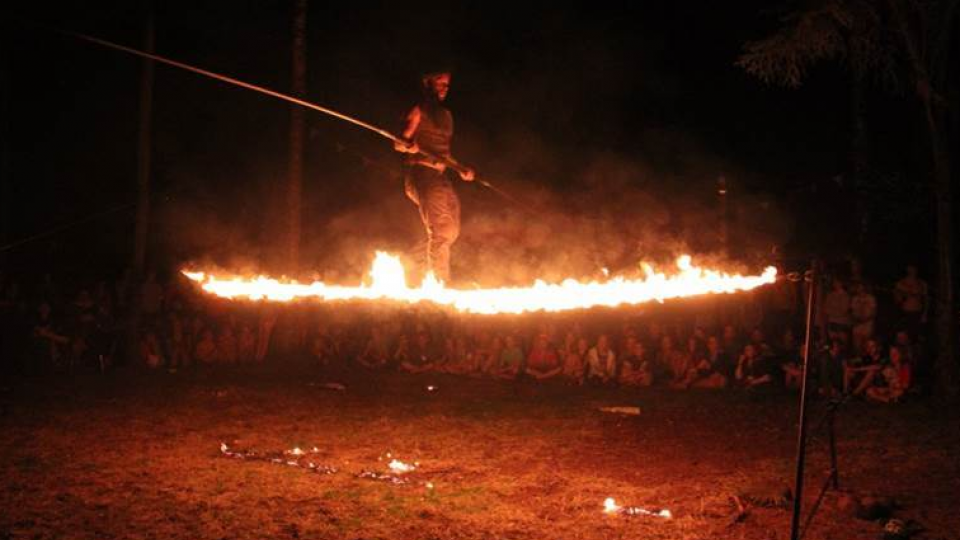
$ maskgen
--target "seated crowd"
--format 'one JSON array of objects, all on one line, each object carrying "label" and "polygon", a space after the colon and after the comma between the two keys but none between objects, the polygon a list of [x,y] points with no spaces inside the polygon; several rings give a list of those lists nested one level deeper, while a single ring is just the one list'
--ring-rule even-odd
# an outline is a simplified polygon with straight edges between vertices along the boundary
[{"label": "seated crowd", "polygon": [[[30,296],[22,294],[17,283],[0,283],[0,314],[3,318],[3,353],[9,367],[25,372],[93,366],[103,371],[120,362],[173,371],[187,367],[253,364],[276,358],[301,358],[328,370],[395,370],[411,373],[439,373],[477,378],[558,381],[571,385],[634,387],[663,386],[679,390],[737,388],[755,392],[797,388],[801,380],[803,311],[799,301],[801,284],[783,280],[765,291],[685,304],[672,310],[666,306],[507,318],[459,315],[423,307],[320,305],[305,303],[288,306],[223,301],[204,296],[178,275],[164,286],[152,274],[135,290],[123,282],[76,289],[65,295],[48,275]],[[898,311],[891,322],[878,320],[878,301],[862,280],[832,280],[821,299],[810,357],[811,381],[823,396],[853,395],[880,402],[897,402],[916,386],[916,373],[927,368],[922,349],[926,289],[913,267],[892,291],[891,303]],[[139,306],[138,321],[132,316],[134,301]],[[889,339],[877,331],[890,328]]]}]

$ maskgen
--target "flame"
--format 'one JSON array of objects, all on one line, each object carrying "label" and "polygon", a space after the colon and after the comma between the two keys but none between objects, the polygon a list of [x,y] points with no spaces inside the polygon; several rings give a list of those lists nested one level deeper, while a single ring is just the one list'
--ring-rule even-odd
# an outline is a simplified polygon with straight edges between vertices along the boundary
[{"label": "flame", "polygon": [[539,279],[528,287],[481,289],[448,289],[430,273],[416,289],[407,285],[403,266],[398,257],[382,252],[377,252],[370,272],[371,284],[354,286],[329,285],[318,281],[306,284],[295,281],[282,281],[265,276],[247,277],[226,277],[203,271],[181,271],[185,276],[200,285],[204,291],[224,298],[286,302],[311,298],[325,301],[348,300],[391,300],[410,303],[429,302],[449,306],[464,312],[483,314],[508,313],[514,314],[532,311],[557,311],[604,306],[634,305],[647,302],[715,293],[728,293],[750,290],[775,281],[777,272],[774,267],[767,267],[761,275],[747,276],[694,266],[690,256],[684,255],[677,259],[677,272],[670,276],[656,271],[648,264],[641,265],[645,275],[644,279],[610,278],[603,282],[583,282],[567,279],[560,283],[547,283]]},{"label": "flame", "polygon": [[194,272],[183,270],[182,273],[192,281],[201,282],[205,281],[206,277],[206,273],[198,271]]},{"label": "flame", "polygon": [[624,514],[630,516],[649,516],[658,517],[666,519],[672,519],[672,513],[669,509],[653,510],[649,510],[645,508],[633,506],[625,507],[618,505],[612,497],[609,497],[604,500],[604,513],[611,514]]},{"label": "flame", "polygon": [[392,459],[388,466],[393,472],[400,474],[410,472],[416,469],[416,464],[408,464],[396,459]]}]

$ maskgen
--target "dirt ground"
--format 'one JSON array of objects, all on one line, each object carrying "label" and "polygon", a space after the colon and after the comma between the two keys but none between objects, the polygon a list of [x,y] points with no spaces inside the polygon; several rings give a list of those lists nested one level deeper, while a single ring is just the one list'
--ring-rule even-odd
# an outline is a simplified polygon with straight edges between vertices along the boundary
[{"label": "dirt ground", "polygon": [[[795,396],[754,397],[730,391],[698,392],[600,390],[455,378],[374,374],[326,377],[312,370],[258,367],[215,372],[145,373],[133,371],[6,380],[0,393],[0,539],[137,538],[211,539],[282,538],[410,539],[789,538],[790,510],[750,503],[766,492],[774,500],[792,481],[796,418]],[[914,521],[927,529],[914,538],[959,538],[960,436],[957,407],[917,400],[892,407],[853,402],[844,406],[837,423],[841,489],[857,497],[875,495],[895,498],[898,518]],[[842,493],[830,492],[805,538],[880,538],[879,522],[857,519],[841,507]],[[221,441],[238,450],[318,449],[309,460],[338,470],[332,474],[315,474],[304,468],[224,457],[220,452]],[[827,472],[826,437],[812,439],[804,507],[809,510]],[[403,485],[356,476],[363,471],[386,473],[391,458],[419,465]],[[674,518],[604,514],[603,501],[609,496],[622,505],[669,510]],[[639,417],[597,411],[604,406],[640,406]],[[810,416],[812,426],[823,416],[823,403],[815,403]],[[326,382],[344,383],[344,391],[323,388]],[[734,497],[738,497],[746,513],[740,516]]]}]

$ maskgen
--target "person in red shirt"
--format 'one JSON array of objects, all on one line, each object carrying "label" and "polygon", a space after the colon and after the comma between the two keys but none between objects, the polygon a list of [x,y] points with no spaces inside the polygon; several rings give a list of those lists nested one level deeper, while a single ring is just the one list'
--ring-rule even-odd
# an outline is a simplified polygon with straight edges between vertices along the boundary
[{"label": "person in red shirt", "polygon": [[535,379],[540,380],[551,378],[561,373],[562,369],[557,352],[550,342],[547,334],[542,333],[537,336],[527,357],[526,373]]},{"label": "person in red shirt", "polygon": [[873,386],[866,390],[866,396],[873,401],[888,403],[893,402],[898,402],[910,387],[911,381],[911,365],[905,361],[903,350],[895,346],[890,348],[889,355],[889,364],[883,368],[881,373],[882,377],[875,378]]}]

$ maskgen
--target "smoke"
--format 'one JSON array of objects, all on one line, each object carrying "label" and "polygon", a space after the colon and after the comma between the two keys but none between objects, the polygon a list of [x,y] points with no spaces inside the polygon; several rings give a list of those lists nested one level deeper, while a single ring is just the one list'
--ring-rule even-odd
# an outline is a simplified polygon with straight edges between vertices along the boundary
[{"label": "smoke", "polygon": [[[457,286],[520,286],[539,278],[553,283],[566,278],[602,279],[608,275],[640,276],[642,261],[670,270],[680,254],[691,254],[699,264],[741,271],[772,263],[776,248],[789,236],[791,224],[771,197],[739,189],[736,179],[748,175],[693,145],[679,151],[676,137],[668,145],[650,146],[649,152],[672,152],[670,159],[651,160],[610,151],[581,153],[573,157],[554,154],[543,141],[526,131],[506,132],[484,151],[492,156],[482,174],[510,196],[511,201],[476,183],[453,182],[463,204],[461,234],[453,249],[452,274]],[[377,249],[401,255],[407,268],[416,268],[416,247],[424,234],[416,206],[404,196],[397,158],[386,151],[371,166],[341,153],[324,156],[333,162],[310,178],[306,186],[302,220],[301,277],[333,283],[356,283],[364,279]],[[269,217],[282,214],[282,204],[277,202],[284,183],[271,181],[274,204],[264,204],[263,190],[245,188],[192,198],[180,198],[162,205],[158,213],[165,247],[180,260],[192,260],[201,265],[215,264],[234,272],[291,271],[268,261],[275,256],[284,221]],[[723,208],[716,182],[720,172],[728,175],[727,246],[723,241]],[[415,282],[422,276],[414,270],[407,280]]]},{"label": "smoke", "polygon": [[[773,253],[790,237],[792,226],[788,213],[756,186],[764,185],[749,165],[732,162],[668,117],[686,109],[677,89],[682,87],[659,62],[656,50],[626,53],[609,44],[586,47],[563,38],[546,47],[556,54],[547,58],[535,52],[491,63],[487,58],[462,55],[450,106],[457,116],[456,154],[510,196],[511,201],[482,186],[453,181],[462,201],[461,236],[453,248],[452,275],[459,286],[527,285],[533,280],[587,279],[640,274],[642,261],[669,270],[679,254],[692,254],[697,262],[737,271],[773,263]],[[416,206],[404,196],[398,157],[385,141],[323,117],[311,125],[303,192],[300,276],[350,284],[363,280],[377,249],[400,254],[411,269],[423,232]],[[269,109],[256,119],[255,136],[273,141],[263,147],[233,134],[231,159],[238,162],[232,179],[220,179],[215,185],[230,187],[168,204],[161,217],[165,245],[180,259],[207,260],[228,268],[268,268],[292,275],[279,254],[285,232],[285,116]],[[402,63],[419,55],[373,44],[369,48],[333,50],[327,64],[337,68],[323,77],[322,92],[315,99],[395,131],[404,107],[412,101],[414,91],[403,97],[396,81],[417,71]],[[371,58],[391,58],[380,75],[369,69]],[[177,178],[179,184],[209,184],[209,178]],[[728,194],[719,196],[716,181],[725,176]],[[253,106],[219,107],[225,111],[261,110]],[[209,165],[210,175],[224,174]],[[244,154],[235,148],[257,149]],[[249,124],[237,131],[251,133]]]},{"label": "smoke", "polygon": [[[460,185],[465,208],[461,237],[455,247],[453,274],[462,281],[484,286],[529,284],[535,278],[555,281],[569,277],[580,279],[601,278],[607,274],[638,275],[641,261],[670,269],[680,254],[692,254],[698,261],[729,269],[743,269],[743,263],[770,264],[772,247],[783,244],[790,231],[789,220],[770,198],[730,188],[725,216],[716,178],[723,173],[739,179],[749,174],[699,148],[693,141],[670,133],[671,137],[647,135],[660,143],[648,145],[647,153],[664,153],[670,159],[647,159],[642,155],[630,156],[610,151],[580,153],[572,157],[550,156],[547,147],[535,137],[514,133],[503,138],[507,145],[496,150],[502,174],[494,180],[498,186],[526,204],[520,206],[506,202],[494,193]],[[534,176],[538,164],[555,177]],[[728,232],[725,246],[722,233],[725,219]],[[728,180],[728,186],[742,185]]]}]

